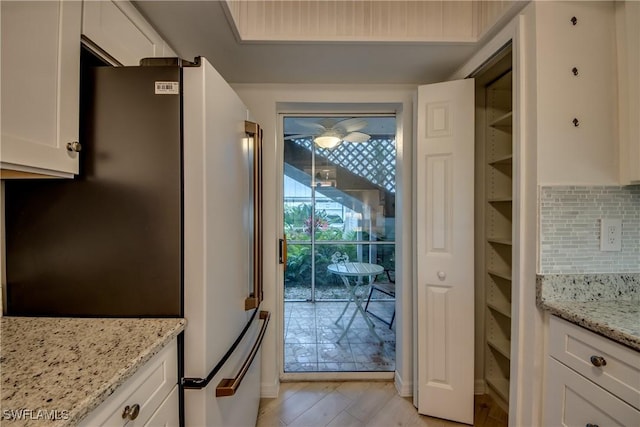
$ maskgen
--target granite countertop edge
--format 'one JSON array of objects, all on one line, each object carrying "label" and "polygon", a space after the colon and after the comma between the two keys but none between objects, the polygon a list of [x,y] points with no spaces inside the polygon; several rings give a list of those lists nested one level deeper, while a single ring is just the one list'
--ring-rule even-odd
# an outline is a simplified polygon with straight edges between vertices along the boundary
[{"label": "granite countertop edge", "polygon": [[[629,333],[615,326],[610,325],[604,322],[585,316],[584,313],[580,313],[573,309],[568,304],[560,302],[551,302],[539,301],[538,307],[548,312],[572,323],[582,327],[635,350],[640,352],[640,337]],[[595,305],[595,302],[590,303]]]},{"label": "granite countertop edge", "polygon": [[[58,318],[36,317],[1,317],[2,329],[0,345],[0,361],[3,371],[0,404],[4,411],[0,415],[0,424],[30,427],[42,426],[53,427],[76,426],[118,390],[123,384],[185,329],[187,322],[185,318]],[[32,418],[7,418],[6,411],[23,408],[50,411],[57,408],[64,410],[65,415],[54,419]],[[75,379],[74,375],[82,375]]]},{"label": "granite countertop edge", "polygon": [[582,274],[572,275],[538,274],[536,280],[536,304],[538,308],[635,350],[640,352],[640,273],[624,274]]},{"label": "granite countertop edge", "polygon": [[183,331],[186,324],[186,319],[178,319],[180,320],[173,329],[168,330],[166,334],[158,339],[154,344],[148,347],[140,353],[138,357],[132,360],[130,364],[126,365],[121,369],[112,377],[104,381],[103,386],[98,389],[93,395],[87,397],[86,401],[77,403],[79,408],[61,427],[74,426],[81,422],[82,420],[107,399],[123,384],[130,378],[145,364],[157,354],[174,338]]}]

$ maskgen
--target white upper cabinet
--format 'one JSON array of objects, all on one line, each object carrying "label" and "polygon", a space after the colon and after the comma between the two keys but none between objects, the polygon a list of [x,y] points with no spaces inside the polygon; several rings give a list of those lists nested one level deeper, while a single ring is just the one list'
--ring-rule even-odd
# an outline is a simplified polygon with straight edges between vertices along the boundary
[{"label": "white upper cabinet", "polygon": [[71,177],[78,172],[78,152],[67,150],[67,144],[78,142],[79,110],[79,80],[81,1],[8,2],[4,0],[1,4],[1,129],[2,137],[0,155],[3,177],[28,172],[47,175]]},{"label": "white upper cabinet", "polygon": [[640,80],[637,76],[640,76],[640,2],[627,1],[625,2],[616,2],[616,16],[618,65],[619,123],[620,153],[620,178],[622,184],[640,184]]},{"label": "white upper cabinet", "polygon": [[619,181],[618,175],[616,45],[615,2],[568,1],[564,2],[534,2],[535,19],[531,26],[527,26],[528,45],[534,44],[535,50],[526,51],[526,58],[534,58],[525,72],[535,80],[536,105],[538,185],[617,185]]},{"label": "white upper cabinet", "polygon": [[61,0],[57,1],[0,1],[1,33],[1,132],[0,157],[2,178],[32,176],[73,177],[79,169],[79,109],[81,33],[98,51],[105,53],[123,65],[137,65],[143,57],[177,56],[129,1],[89,1]]},{"label": "white upper cabinet", "polygon": [[101,1],[85,1],[82,16],[82,35],[92,43],[105,52],[122,65],[131,66],[139,64],[140,59],[148,57],[168,57],[176,55],[131,3],[127,1],[118,1],[105,0]]}]

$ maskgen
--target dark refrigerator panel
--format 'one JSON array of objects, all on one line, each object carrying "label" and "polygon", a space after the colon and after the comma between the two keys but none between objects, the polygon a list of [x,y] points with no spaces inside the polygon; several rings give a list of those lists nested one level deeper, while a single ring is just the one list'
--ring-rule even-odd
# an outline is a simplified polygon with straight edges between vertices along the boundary
[{"label": "dark refrigerator panel", "polygon": [[181,96],[170,91],[156,94],[156,82],[180,82],[179,67],[97,67],[83,77],[81,123],[81,172],[74,180],[18,180],[5,182],[6,232],[6,263],[7,281],[5,314],[10,315],[87,316],[180,316],[182,308],[182,207]]}]

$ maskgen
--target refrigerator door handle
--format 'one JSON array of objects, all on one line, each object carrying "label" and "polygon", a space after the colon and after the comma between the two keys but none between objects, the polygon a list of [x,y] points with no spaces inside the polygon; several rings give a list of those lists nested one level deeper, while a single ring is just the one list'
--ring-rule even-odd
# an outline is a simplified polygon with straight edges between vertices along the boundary
[{"label": "refrigerator door handle", "polygon": [[266,311],[260,311],[260,320],[263,320],[263,324],[252,348],[246,359],[242,365],[237,375],[233,378],[226,378],[222,379],[216,388],[216,397],[233,396],[240,386],[253,361],[259,350],[265,334],[270,317],[270,312]]},{"label": "refrigerator door handle", "polygon": [[214,377],[219,372],[235,351],[243,340],[253,323],[257,314],[259,313],[259,319],[264,320],[264,321],[254,347],[259,349],[270,318],[270,313],[267,311],[259,311],[255,310],[250,319],[245,326],[243,330],[222,358],[205,378],[187,377],[183,377],[180,382],[184,389],[202,389],[206,387]]},{"label": "refrigerator door handle", "polygon": [[253,195],[253,289],[251,293],[245,300],[245,310],[253,309],[258,307],[263,299],[263,209],[263,194],[262,171],[263,166],[262,155],[263,133],[261,127],[256,123],[245,120],[245,132],[251,143],[252,163]]}]

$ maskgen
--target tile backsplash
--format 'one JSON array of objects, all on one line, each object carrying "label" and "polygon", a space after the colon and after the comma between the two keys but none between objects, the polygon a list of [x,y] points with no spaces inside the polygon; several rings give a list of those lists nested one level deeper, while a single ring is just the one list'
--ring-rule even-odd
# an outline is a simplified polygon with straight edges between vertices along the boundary
[{"label": "tile backsplash", "polygon": [[[546,186],[540,187],[539,195],[540,253],[540,274],[613,273],[640,272],[640,186]],[[600,251],[600,220],[602,219],[622,219],[622,250],[615,252]]]}]

